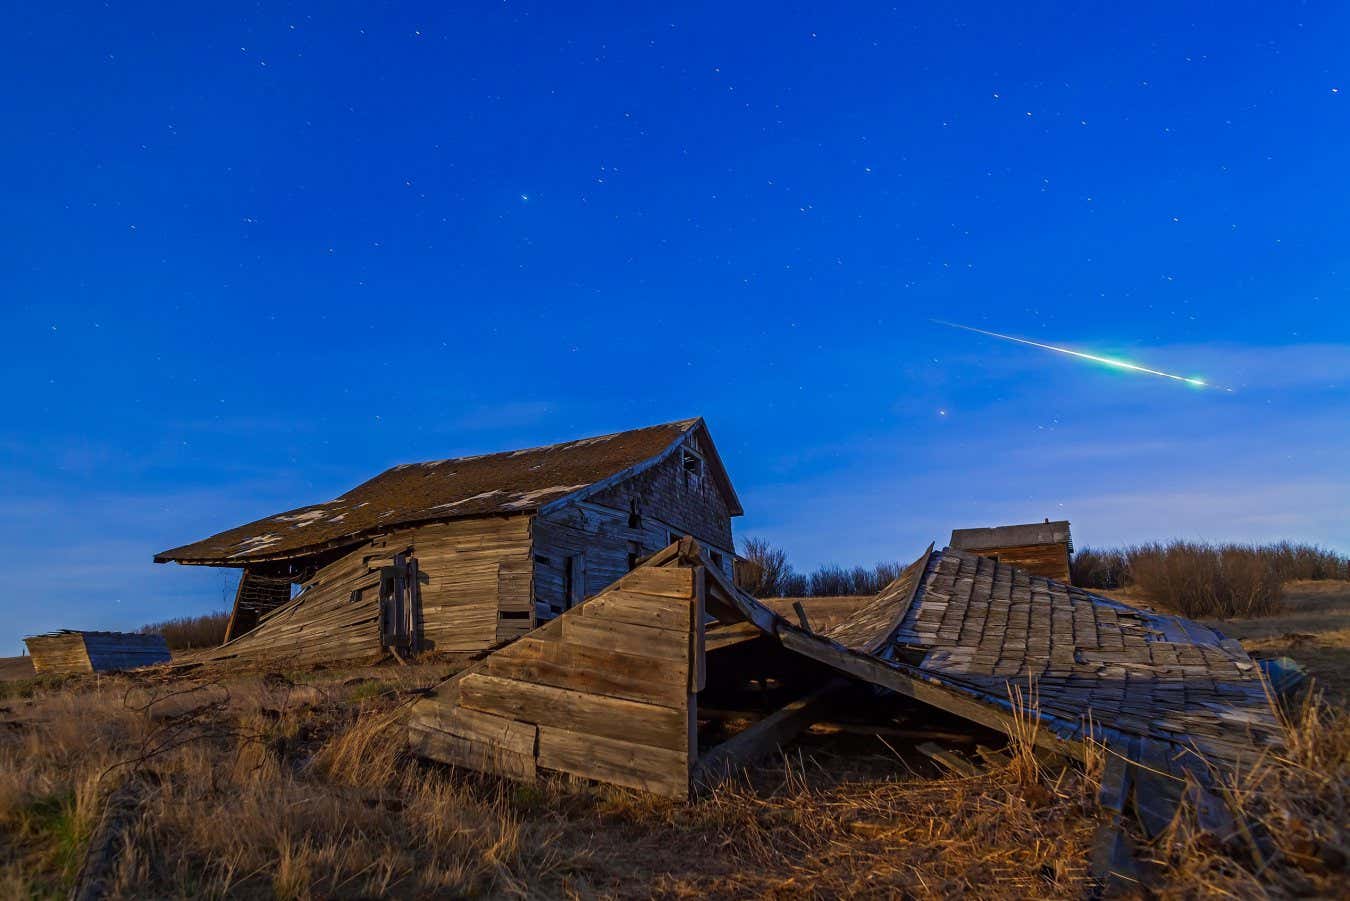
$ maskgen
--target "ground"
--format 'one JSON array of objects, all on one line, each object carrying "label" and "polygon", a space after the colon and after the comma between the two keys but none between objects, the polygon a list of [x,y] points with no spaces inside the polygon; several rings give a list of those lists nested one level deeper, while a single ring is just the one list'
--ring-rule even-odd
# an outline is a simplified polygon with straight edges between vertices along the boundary
[{"label": "ground", "polygon": [[[855,694],[784,752],[692,803],[657,800],[635,792],[555,778],[525,786],[411,759],[402,750],[401,716],[422,692],[456,668],[450,662],[306,672],[199,670],[56,678],[32,676],[24,657],[0,662],[0,764],[0,897],[54,897],[68,893],[110,797],[126,797],[132,815],[112,846],[120,850],[108,871],[113,897],[343,897],[457,895],[564,897],[900,896],[1081,897],[1090,892],[1087,860],[1101,817],[1095,799],[1102,760],[1071,766],[1041,760],[1003,738],[898,699]],[[1220,847],[1190,828],[1189,814],[1140,856],[1156,861],[1163,895],[1346,896],[1347,798],[1350,781],[1350,716],[1330,704],[1292,718],[1286,756],[1247,778],[1234,798],[1276,849],[1262,865],[1241,842]],[[1350,614],[1350,583],[1291,584],[1289,611],[1275,618],[1221,624],[1256,650],[1291,654],[1330,685],[1342,687]],[[928,740],[977,760],[977,745],[1006,750],[1012,758],[970,778],[946,774],[915,748]],[[732,733],[744,723],[738,705],[707,706],[700,734]],[[817,628],[857,601],[812,598],[803,605]]]}]

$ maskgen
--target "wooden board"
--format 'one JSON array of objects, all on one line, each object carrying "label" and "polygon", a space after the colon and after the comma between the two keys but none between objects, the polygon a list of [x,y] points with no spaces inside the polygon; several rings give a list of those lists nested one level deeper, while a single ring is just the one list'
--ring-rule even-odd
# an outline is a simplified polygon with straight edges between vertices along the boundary
[{"label": "wooden board", "polygon": [[686,797],[697,746],[692,688],[702,679],[702,567],[645,567],[628,574],[613,586],[475,664],[414,705],[410,723],[412,747],[419,754],[495,773],[530,778],[541,768],[678,797]]},{"label": "wooden board", "polygon": [[459,704],[475,709],[498,714],[516,720],[571,729],[598,736],[629,740],[635,743],[678,750],[687,744],[687,722],[682,710],[475,673],[471,673],[459,683]]},{"label": "wooden board", "polygon": [[488,657],[483,668],[486,674],[561,688],[671,707],[680,707],[684,702],[687,686],[683,667],[669,665],[668,661],[581,645],[545,640],[527,636],[502,651]]},{"label": "wooden board", "polygon": [[689,758],[685,749],[665,749],[548,726],[540,726],[538,766],[601,781],[647,791],[670,797],[685,797],[689,788]]}]

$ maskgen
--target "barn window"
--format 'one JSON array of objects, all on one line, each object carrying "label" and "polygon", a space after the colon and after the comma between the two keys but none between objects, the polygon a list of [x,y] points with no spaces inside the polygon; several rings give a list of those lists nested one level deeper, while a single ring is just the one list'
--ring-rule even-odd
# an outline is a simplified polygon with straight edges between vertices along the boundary
[{"label": "barn window", "polygon": [[720,570],[724,570],[724,559],[722,554],[718,551],[712,550],[710,554],[711,559],[715,566]]},{"label": "barn window", "polygon": [[681,448],[681,463],[686,487],[695,487],[700,484],[704,474],[704,462],[702,457],[687,448]]},{"label": "barn window", "polygon": [[630,499],[630,507],[628,519],[628,527],[636,529],[642,527],[642,521],[640,501],[636,498]]}]

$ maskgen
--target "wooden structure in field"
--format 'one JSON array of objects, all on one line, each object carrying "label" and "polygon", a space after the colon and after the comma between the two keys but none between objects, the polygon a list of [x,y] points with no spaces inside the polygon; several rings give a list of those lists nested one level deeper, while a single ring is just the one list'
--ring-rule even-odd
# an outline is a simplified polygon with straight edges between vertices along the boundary
[{"label": "wooden structure in field", "polygon": [[[825,676],[805,695],[721,745],[698,752],[699,694],[708,686],[708,656],[765,641],[834,675],[877,686],[1010,735],[1035,716],[1035,743],[1065,756],[1082,757],[1085,739],[1101,741],[1123,757],[1177,780],[1203,779],[1201,760],[1231,768],[1278,741],[1278,725],[1257,668],[1240,645],[1197,623],[1144,612],[970,552],[930,548],[885,589],[842,621],[820,632],[784,617],[739,590],[694,542],[687,540],[663,550],[610,588],[525,639],[490,655],[447,681],[412,708],[411,741],[417,753],[457,765],[524,779],[552,770],[679,797],[789,740],[827,705],[832,683]],[[1017,691],[1028,697],[1026,710],[1013,706]]]},{"label": "wooden structure in field", "polygon": [[170,653],[163,637],[157,634],[62,630],[24,639],[37,674],[91,673],[123,670],[169,662]]},{"label": "wooden structure in field", "polygon": [[1070,564],[1073,548],[1069,521],[1046,521],[1037,523],[981,528],[957,529],[952,532],[948,545],[953,549],[973,552],[985,557],[1014,566],[1033,574],[1043,576],[1067,583],[1071,581]]},{"label": "wooden structure in field", "polygon": [[698,540],[712,563],[731,575],[735,561],[730,518],[742,514],[741,506],[703,420],[693,419],[543,447],[397,466],[332,501],[278,514],[157,555],[155,561],[243,568],[225,644],[194,659],[283,657],[297,664],[369,661],[391,654],[401,658],[425,652],[475,653],[518,638],[613,583],[653,552],[688,534]]},{"label": "wooden structure in field", "polygon": [[438,689],[434,702],[417,704],[411,720],[412,748],[423,755],[465,767],[531,780],[541,768],[679,797],[687,794],[696,753],[696,694],[703,686],[703,629],[705,586],[700,568],[642,566],[587,602],[469,668]]}]

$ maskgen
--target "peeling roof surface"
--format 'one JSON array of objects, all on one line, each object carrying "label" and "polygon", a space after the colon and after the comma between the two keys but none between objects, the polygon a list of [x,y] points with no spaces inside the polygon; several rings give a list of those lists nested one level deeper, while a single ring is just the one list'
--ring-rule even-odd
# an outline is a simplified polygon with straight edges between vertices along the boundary
[{"label": "peeling roof surface", "polygon": [[1066,521],[1049,521],[1037,523],[953,530],[949,543],[950,547],[960,550],[972,550],[1060,543],[1071,543],[1070,523]]},{"label": "peeling roof surface", "polygon": [[156,555],[155,560],[242,566],[251,561],[297,555],[395,526],[489,514],[530,512],[659,455],[703,422],[691,419],[542,447],[396,466],[334,500],[274,515]]}]

